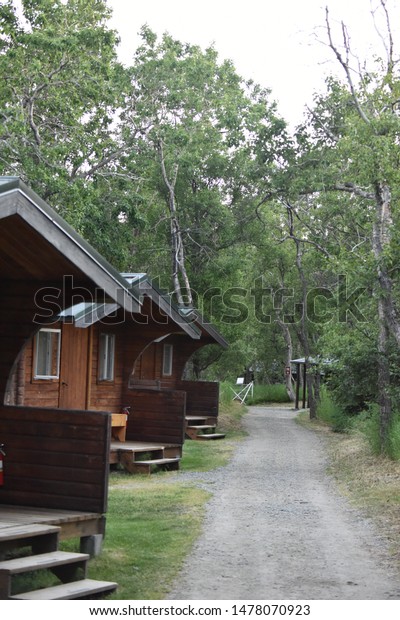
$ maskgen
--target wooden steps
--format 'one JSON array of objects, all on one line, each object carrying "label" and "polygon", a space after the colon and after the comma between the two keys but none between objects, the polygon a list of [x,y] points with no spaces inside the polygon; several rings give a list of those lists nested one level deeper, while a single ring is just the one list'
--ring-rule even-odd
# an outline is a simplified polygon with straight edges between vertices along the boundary
[{"label": "wooden steps", "polygon": [[134,442],[126,441],[128,442],[112,442],[110,452],[110,463],[119,464],[129,473],[134,474],[140,473],[149,474],[154,471],[162,469],[169,470],[179,470],[181,455],[181,446],[169,444],[169,445]]},{"label": "wooden steps", "polygon": [[186,426],[185,433],[186,437],[192,440],[198,440],[203,441],[224,439],[225,434],[215,432],[217,424],[217,419],[216,417],[189,415],[191,416],[186,416]]},{"label": "wooden steps", "polygon": [[[87,554],[58,551],[58,539],[60,528],[55,526],[28,524],[14,526],[3,523],[0,532],[0,554],[6,553],[27,547],[31,547],[31,554],[0,561],[0,600],[12,599],[31,600],[51,600],[101,597],[116,589],[117,583],[91,580],[86,579],[87,563],[91,557]],[[16,576],[26,573],[34,574],[40,571],[48,571],[53,575],[51,579],[59,582],[37,590],[33,590],[20,593],[14,591],[19,588],[15,581]]]},{"label": "wooden steps", "polygon": [[196,440],[202,441],[217,440],[224,439],[226,435],[223,433],[203,433],[205,434],[201,434],[197,435]]},{"label": "wooden steps", "polygon": [[150,474],[154,470],[162,468],[170,470],[178,470],[180,463],[180,457],[170,458],[158,458],[143,460],[135,460],[134,453],[125,450],[120,456],[120,462],[127,472],[134,474],[137,473]]},{"label": "wooden steps", "polygon": [[4,573],[11,575],[32,571],[36,569],[46,569],[73,564],[79,564],[79,568],[86,569],[86,563],[91,557],[87,554],[67,552],[58,550],[53,552],[21,557],[0,562],[0,575]]},{"label": "wooden steps", "polygon": [[57,526],[37,524],[24,524],[16,525],[12,524],[8,527],[3,524],[0,533],[0,555],[9,550],[24,547],[31,547],[33,553],[42,553],[55,551],[58,547],[60,528]]},{"label": "wooden steps", "polygon": [[9,598],[13,600],[76,600],[83,599],[98,598],[110,593],[116,589],[117,584],[109,582],[98,581],[89,579],[84,579],[71,583],[62,584],[44,589],[36,590],[15,595]]}]

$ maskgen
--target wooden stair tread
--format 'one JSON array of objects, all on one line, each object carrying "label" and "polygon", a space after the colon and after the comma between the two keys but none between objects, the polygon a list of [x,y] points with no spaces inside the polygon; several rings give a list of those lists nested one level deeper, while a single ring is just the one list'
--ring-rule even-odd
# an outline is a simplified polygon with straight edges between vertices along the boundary
[{"label": "wooden stair tread", "polygon": [[196,420],[205,420],[209,419],[210,416],[206,416],[198,415],[200,416],[192,415],[189,415],[185,416],[185,419],[189,421]]},{"label": "wooden stair tread", "polygon": [[113,591],[117,588],[117,583],[93,580],[89,579],[83,579],[78,581],[68,583],[14,595],[9,598],[15,600],[69,600],[76,599],[85,597],[100,593],[109,593]]},{"label": "wooden stair tread", "polygon": [[214,425],[190,425],[186,428],[198,430],[212,429],[214,429],[217,427]]},{"label": "wooden stair tread", "polygon": [[7,572],[11,574],[15,574],[30,571],[55,567],[57,566],[71,564],[71,563],[88,561],[91,557],[87,554],[59,551],[52,552],[12,559],[0,562],[0,572]]},{"label": "wooden stair tread", "polygon": [[214,440],[221,439],[225,438],[226,435],[222,433],[207,433],[209,434],[198,435],[196,439],[199,440]]},{"label": "wooden stair tread", "polygon": [[0,529],[0,542],[4,541],[13,540],[43,536],[49,534],[57,534],[61,528],[57,526],[38,524],[23,524],[15,526],[7,527]]},{"label": "wooden stair tread", "polygon": [[172,458],[164,458],[148,460],[142,460],[134,461],[135,466],[136,465],[158,465],[163,464],[174,463],[180,461],[180,457],[174,457]]}]

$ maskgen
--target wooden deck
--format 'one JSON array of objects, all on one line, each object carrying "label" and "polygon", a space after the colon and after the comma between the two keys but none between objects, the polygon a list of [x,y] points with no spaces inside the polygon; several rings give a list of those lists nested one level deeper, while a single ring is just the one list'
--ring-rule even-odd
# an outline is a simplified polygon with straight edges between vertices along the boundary
[{"label": "wooden deck", "polygon": [[10,527],[35,524],[54,525],[60,527],[60,540],[75,537],[84,537],[96,534],[104,534],[105,520],[102,514],[32,507],[25,506],[5,505],[0,505],[0,530]]},{"label": "wooden deck", "polygon": [[147,452],[155,450],[159,450],[173,448],[180,450],[181,446],[178,444],[170,442],[162,442],[128,441],[121,442],[111,440],[110,450],[121,449],[133,450],[136,452]]}]

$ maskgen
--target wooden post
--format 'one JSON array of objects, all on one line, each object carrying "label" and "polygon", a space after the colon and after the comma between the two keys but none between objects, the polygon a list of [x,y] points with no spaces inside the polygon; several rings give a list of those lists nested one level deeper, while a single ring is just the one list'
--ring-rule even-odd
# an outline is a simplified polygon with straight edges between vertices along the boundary
[{"label": "wooden post", "polygon": [[300,386],[300,368],[301,368],[299,363],[296,363],[297,372],[296,373],[296,394],[295,405],[295,409],[298,409],[299,407]]},{"label": "wooden post", "polygon": [[303,410],[306,406],[306,376],[307,372],[306,367],[306,362],[305,360],[303,367]]}]

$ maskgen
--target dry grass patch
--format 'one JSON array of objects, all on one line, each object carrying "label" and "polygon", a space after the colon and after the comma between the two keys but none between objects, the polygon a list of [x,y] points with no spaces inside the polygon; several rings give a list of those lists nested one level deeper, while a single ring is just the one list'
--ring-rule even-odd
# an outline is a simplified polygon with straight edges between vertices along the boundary
[{"label": "dry grass patch", "polygon": [[242,425],[242,418],[246,411],[246,407],[239,402],[233,400],[227,403],[221,403],[220,406],[218,418],[218,426],[217,431],[228,433],[233,436],[243,435],[244,433]]}]

